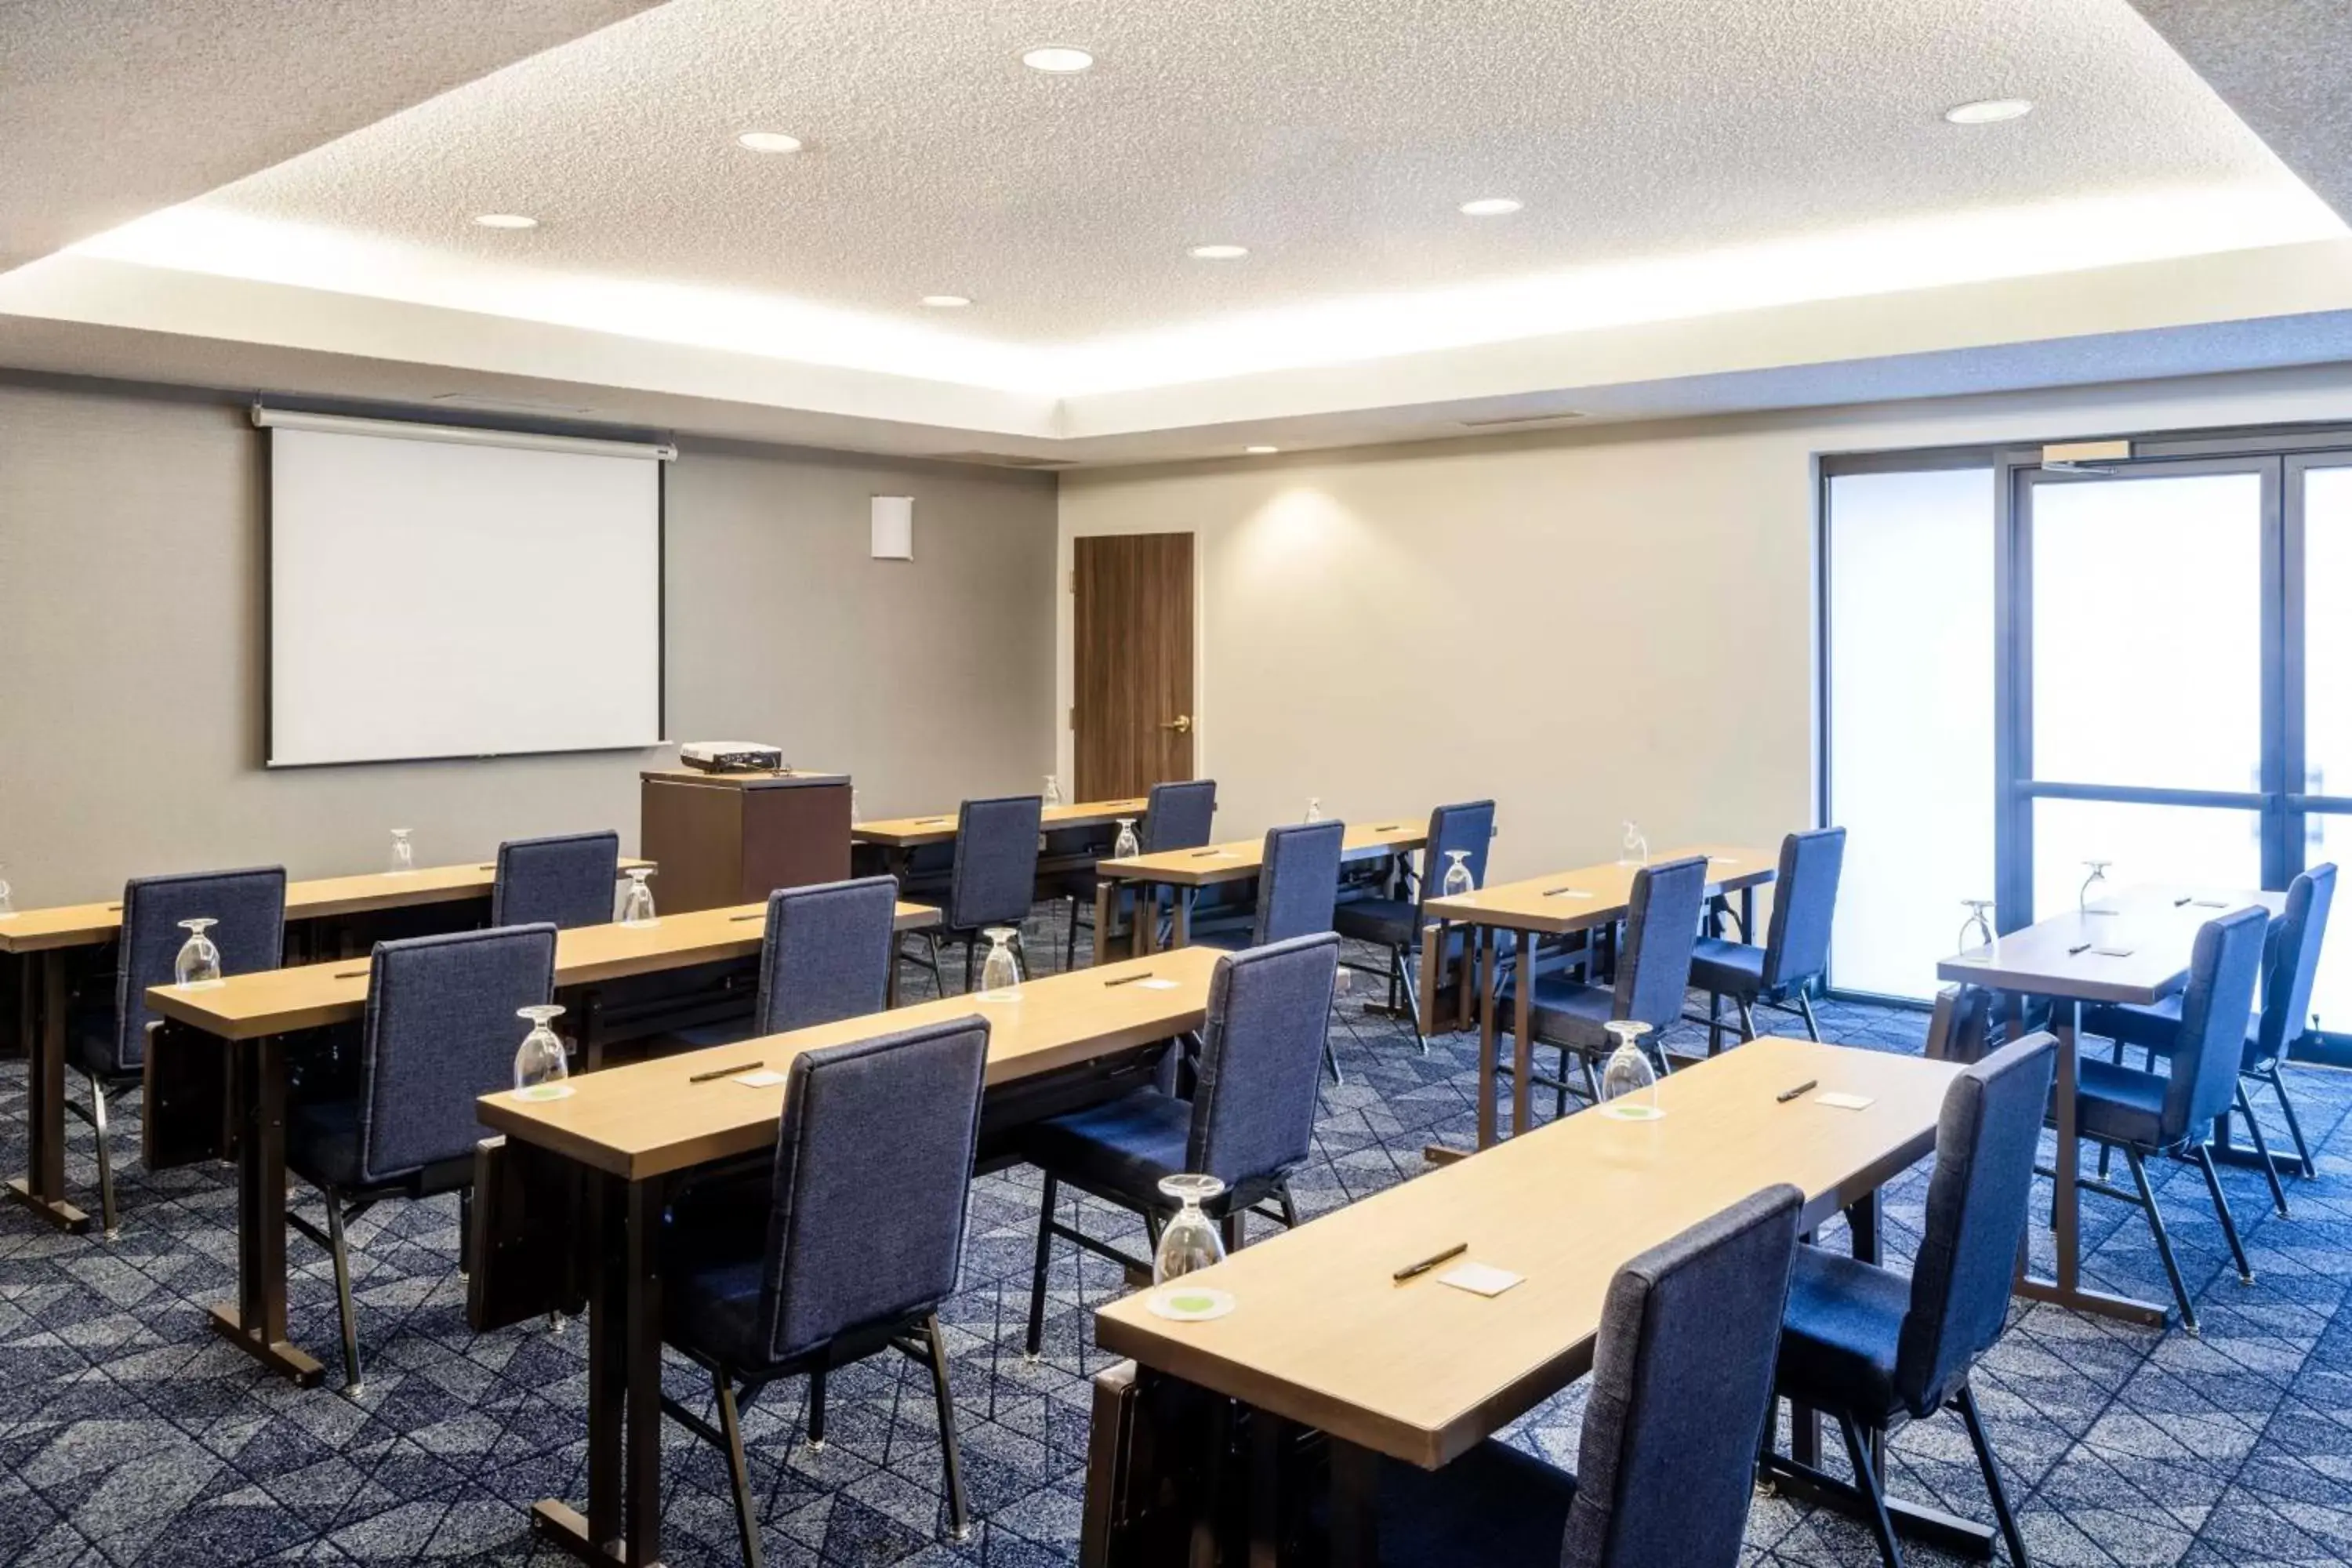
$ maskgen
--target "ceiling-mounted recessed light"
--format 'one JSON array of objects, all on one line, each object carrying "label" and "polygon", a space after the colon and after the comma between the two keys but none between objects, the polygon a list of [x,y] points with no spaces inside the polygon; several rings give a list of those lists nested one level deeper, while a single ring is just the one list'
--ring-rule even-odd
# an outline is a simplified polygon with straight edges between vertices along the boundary
[{"label": "ceiling-mounted recessed light", "polygon": [[2034,106],[2031,100],[2016,98],[1973,100],[1957,105],[1945,111],[1944,118],[1950,123],[1969,126],[1996,123],[2022,118],[2031,112]]},{"label": "ceiling-mounted recessed light", "polygon": [[1272,455],[1279,452],[1279,447],[1272,445],[1249,445],[1243,449],[1246,455]]},{"label": "ceiling-mounted recessed light", "polygon": [[971,302],[968,297],[947,294],[929,294],[920,297],[919,303],[925,307],[936,309],[958,309],[969,306]]},{"label": "ceiling-mounted recessed light", "polygon": [[1517,199],[1507,197],[1489,197],[1475,199],[1462,204],[1459,210],[1465,215],[1475,216],[1491,216],[1509,215],[1520,211],[1523,204]]},{"label": "ceiling-mounted recessed light", "polygon": [[1072,74],[1087,70],[1094,63],[1094,57],[1084,49],[1065,46],[1048,46],[1031,48],[1021,56],[1024,64],[1035,70],[1051,74]]},{"label": "ceiling-mounted recessed light", "polygon": [[525,215],[508,213],[492,213],[477,216],[473,221],[478,226],[494,229],[511,230],[523,230],[536,227],[539,221],[535,218]]},{"label": "ceiling-mounted recessed light", "polygon": [[782,154],[796,153],[802,150],[803,144],[798,138],[781,132],[754,131],[744,132],[737,138],[739,144],[749,150],[761,153]]},{"label": "ceiling-mounted recessed light", "polygon": [[1204,244],[1192,247],[1189,253],[1194,258],[1213,260],[1228,260],[1243,258],[1249,254],[1245,247],[1230,244]]}]

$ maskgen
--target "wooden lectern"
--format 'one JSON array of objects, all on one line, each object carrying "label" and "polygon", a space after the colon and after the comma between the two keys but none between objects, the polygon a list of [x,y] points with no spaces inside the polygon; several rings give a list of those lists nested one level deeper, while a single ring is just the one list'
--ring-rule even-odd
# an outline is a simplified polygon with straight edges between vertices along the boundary
[{"label": "wooden lectern", "polygon": [[656,863],[656,902],[661,912],[682,912],[764,900],[772,889],[843,879],[850,876],[851,782],[847,775],[790,770],[779,773],[709,773],[682,768],[642,772],[640,854]]}]

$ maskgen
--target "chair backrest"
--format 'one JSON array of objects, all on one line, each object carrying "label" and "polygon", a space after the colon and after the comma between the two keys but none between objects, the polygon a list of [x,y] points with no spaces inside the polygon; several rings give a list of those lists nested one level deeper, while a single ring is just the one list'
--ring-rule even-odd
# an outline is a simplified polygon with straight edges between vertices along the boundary
[{"label": "chair backrest", "polygon": [[1463,851],[1475,887],[1486,887],[1487,858],[1496,819],[1496,803],[1490,799],[1436,806],[1431,813],[1420,880],[1419,902],[1423,904],[1441,896],[1450,851]]},{"label": "chair backrest", "polygon": [[950,928],[962,931],[993,924],[1019,925],[1026,917],[1033,904],[1040,842],[1041,796],[1027,795],[964,801],[961,807],[946,920]]},{"label": "chair backrest", "polygon": [[1798,1237],[1802,1195],[1791,1185],[1759,1191],[1626,1263],[1613,1278],[1604,1303],[1560,1561],[1568,1568],[1731,1568],[1739,1561],[1759,1444],[1770,1409],[1777,1350]]},{"label": "chair backrest", "polygon": [[2054,1070],[2055,1037],[2040,1032],[2013,1042],[1970,1066],[1950,1084],[1944,1098],[1919,1247],[1914,1261],[1909,1305],[1898,1338],[1895,1391],[1915,1415],[1924,1416],[1935,1410],[2003,1330],[2018,1251],[2027,1221],[2035,1158]]},{"label": "chair backrest", "polygon": [[1333,820],[1276,826],[1268,830],[1265,837],[1252,941],[1255,947],[1332,930],[1345,828],[1341,822]]},{"label": "chair backrest", "polygon": [[955,1291],[977,1137],[990,1025],[975,1015],[864,1041],[802,1052],[792,1060],[778,1140],[758,1327],[759,1341],[778,1363],[807,1352],[850,1331],[894,1323],[929,1311]]},{"label": "chair backrest", "polygon": [[883,876],[775,890],[768,901],[753,1027],[759,1035],[773,1034],[882,1011],[887,1004],[898,889],[894,878]]},{"label": "chair backrest", "polygon": [[276,969],[283,960],[286,874],[282,867],[132,879],[125,883],[116,982],[113,1068],[126,1074],[143,1067],[147,1026],[160,1017],[145,1005],[148,988],[174,982],[176,957],[188,934],[178,926],[185,919],[210,918],[217,922],[206,932],[219,952],[223,975]]},{"label": "chair backrest", "polygon": [[1151,853],[1204,847],[1211,842],[1216,792],[1215,780],[1201,779],[1157,784],[1150,791],[1146,813],[1138,835],[1141,853]]},{"label": "chair backrest", "polygon": [[1680,1017],[1685,1003],[1687,984],[1706,890],[1707,860],[1701,855],[1646,866],[1634,873],[1630,891],[1623,949],[1619,958],[1612,1011],[1614,1018],[1636,1020],[1661,1031]]},{"label": "chair backrest", "polygon": [[608,831],[509,840],[499,844],[492,895],[492,926],[551,923],[564,930],[612,921],[618,878],[619,841],[617,832]]},{"label": "chair backrest", "polygon": [[2207,921],[2196,935],[2159,1127],[2159,1138],[2168,1146],[2195,1132],[2198,1137],[2215,1118],[2232,1108],[2271,918],[2266,909],[2252,905]]},{"label": "chair backrest", "polygon": [[2284,910],[2273,922],[2269,938],[2270,961],[2264,984],[2256,1042],[2255,1060],[2270,1060],[2281,1056],[2309,1029],[2310,1000],[2336,878],[2336,867],[2326,862],[2297,876],[2289,887]]},{"label": "chair backrest", "polygon": [[1923,1049],[1927,1058],[1970,1064],[1981,1058],[1989,1048],[1990,1037],[1990,993],[1984,987],[1967,984],[1942,986],[1936,995]]},{"label": "chair backrest", "polygon": [[1802,984],[1826,974],[1838,882],[1841,876],[1847,831],[1841,826],[1786,835],[1780,850],[1761,978],[1767,989]]},{"label": "chair backrest", "polygon": [[1187,1147],[1187,1171],[1220,1177],[1230,1191],[1276,1176],[1304,1161],[1311,1152],[1322,1061],[1339,953],[1339,937],[1326,931],[1224,956],[1218,961],[1210,989]]},{"label": "chair backrest", "polygon": [[517,1016],[519,1008],[550,1003],[553,987],[556,929],[542,923],[378,942],[373,952],[362,1047],[362,1175],[369,1184],[389,1181],[440,1163],[469,1155],[481,1134],[475,1100],[483,1094],[511,1088],[514,1055],[530,1026]]}]

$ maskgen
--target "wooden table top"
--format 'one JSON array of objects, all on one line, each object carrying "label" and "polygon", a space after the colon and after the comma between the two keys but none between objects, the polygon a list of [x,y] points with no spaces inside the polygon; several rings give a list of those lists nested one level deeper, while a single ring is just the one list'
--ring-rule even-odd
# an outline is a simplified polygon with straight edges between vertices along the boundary
[{"label": "wooden table top", "polygon": [[[885,819],[853,826],[852,839],[887,847],[905,847],[953,841],[957,834],[958,812],[941,815]],[[1123,817],[1142,817],[1148,806],[1147,799],[1130,799],[1069,804],[1043,809],[1040,825],[1044,831],[1108,825]]]},{"label": "wooden table top", "polygon": [[[1102,1349],[1410,1463],[1433,1468],[1453,1459],[1588,1370],[1608,1286],[1624,1262],[1768,1184],[1790,1183],[1806,1193],[1808,1226],[1861,1197],[1931,1152],[1944,1092],[1959,1068],[1906,1056],[1767,1037],[1669,1076],[1658,1086],[1663,1119],[1640,1124],[1581,1111],[1251,1246],[1192,1279],[1230,1291],[1237,1309],[1221,1320],[1179,1324],[1151,1315],[1140,1292],[1097,1310],[1096,1337]],[[1523,1282],[1492,1299],[1440,1284],[1441,1268],[1399,1285],[1393,1270],[1466,1240],[1465,1258],[1523,1275]],[[1870,1096],[1868,1108],[1846,1111],[1817,1103],[1823,1090]],[[1821,1089],[1784,1105],[1775,1096],[1810,1079]]]},{"label": "wooden table top", "polygon": [[1938,962],[1937,977],[2008,992],[2084,1001],[2148,1005],[2185,986],[2196,933],[2206,921],[2252,904],[2277,915],[2284,907],[2284,892],[2148,885],[2129,887],[2092,901],[2093,913],[2069,910]]},{"label": "wooden table top", "polygon": [[[427,868],[404,873],[378,872],[289,882],[285,915],[292,921],[490,896],[497,864],[493,862]],[[118,900],[31,910],[0,917],[0,952],[20,952],[98,944],[114,940],[121,924],[121,903]],[[652,867],[652,860],[623,858],[621,868]]]},{"label": "wooden table top", "polygon": [[[957,995],[764,1038],[601,1070],[572,1079],[575,1093],[557,1101],[524,1101],[506,1091],[482,1097],[478,1119],[497,1131],[632,1181],[773,1145],[786,1086],[745,1087],[727,1077],[697,1085],[695,1075],[754,1063],[782,1073],[797,1053],[979,1014],[992,1026],[984,1079],[991,1087],[1166,1038],[1202,1026],[1218,952],[1194,948],[1024,982],[1016,999],[998,1002],[978,994]],[[1133,976],[1175,982],[1153,988]]]},{"label": "wooden table top", "polygon": [[[1160,885],[1198,887],[1255,877],[1262,867],[1263,837],[1122,858],[1105,858],[1097,862],[1097,876],[1108,879],[1148,882]],[[1342,860],[1360,860],[1421,848],[1426,838],[1426,821],[1382,819],[1368,825],[1348,825],[1343,840]]]},{"label": "wooden table top", "polygon": [[730,773],[710,773],[682,766],[673,768],[641,770],[641,780],[658,783],[709,785],[748,789],[850,784],[850,775],[828,771],[791,768]]},{"label": "wooden table top", "polygon": [[[149,1005],[166,1017],[226,1039],[249,1039],[358,1018],[363,1012],[372,964],[362,954],[343,961],[233,975],[211,985],[188,990],[173,984],[149,988]],[[555,985],[560,989],[758,953],[763,940],[766,906],[762,902],[662,916],[653,926],[596,925],[562,931],[557,939]],[[936,907],[901,901],[897,905],[896,930],[906,931],[935,924],[940,917]]]},{"label": "wooden table top", "polygon": [[[1633,877],[1640,867],[1621,861],[1489,886],[1457,898],[1433,897],[1424,907],[1425,917],[1502,929],[1560,935],[1621,918],[1629,904]],[[1699,846],[1678,848],[1652,858],[1653,864],[1700,854],[1706,855],[1709,895],[1769,883],[1777,874],[1777,852],[1747,847]]]}]

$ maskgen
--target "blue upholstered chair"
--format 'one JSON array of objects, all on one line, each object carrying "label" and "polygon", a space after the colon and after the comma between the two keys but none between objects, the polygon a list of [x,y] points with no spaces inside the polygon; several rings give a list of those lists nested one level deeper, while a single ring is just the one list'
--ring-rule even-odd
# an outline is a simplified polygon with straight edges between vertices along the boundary
[{"label": "blue upholstered chair", "polygon": [[1786,835],[1781,847],[1766,942],[1761,946],[1708,936],[1697,942],[1689,975],[1692,987],[1708,992],[1709,1055],[1720,1048],[1720,1004],[1727,996],[1737,1005],[1742,1041],[1757,1037],[1752,1008],[1759,1005],[1800,1016],[1811,1039],[1821,1039],[1808,994],[1825,978],[1837,890],[1847,834],[1842,826]]},{"label": "blue upholstered chair", "polygon": [[2076,1126],[2079,1133],[2124,1154],[2137,1189],[2129,1193],[2098,1179],[2082,1179],[2082,1187],[2143,1208],[2188,1331],[2194,1335],[2199,1325],[2143,1163],[2147,1156],[2167,1153],[2200,1165],[2242,1283],[2252,1283],[2252,1274],[2205,1140],[2214,1120],[2238,1102],[2239,1073],[2270,920],[2267,910],[2256,906],[2231,911],[2200,928],[2170,1047],[2170,1073],[2161,1074],[2077,1055]]},{"label": "blue upholstered chair", "polygon": [[1214,1175],[1226,1189],[1205,1211],[1223,1223],[1229,1249],[1242,1241],[1241,1214],[1271,1198],[1285,1226],[1297,1224],[1286,1175],[1310,1155],[1319,1088],[1319,1058],[1326,1037],[1338,961],[1339,938],[1326,931],[1220,957],[1212,979],[1196,1086],[1190,1102],[1149,1087],[1103,1104],[1037,1122],[1022,1136],[1021,1153],[1045,1174],[1026,1344],[1032,1357],[1041,1352],[1046,1278],[1055,1236],[1148,1276],[1151,1263],[1127,1255],[1055,1218],[1059,1187],[1065,1184],[1142,1215],[1153,1247],[1177,1206],[1158,1191],[1163,1177],[1186,1173]]},{"label": "blue upholstered chair", "polygon": [[1040,842],[1041,796],[1028,795],[963,801],[961,806],[950,886],[940,925],[917,932],[925,944],[925,954],[914,960],[929,970],[940,994],[946,994],[939,955],[942,942],[960,942],[964,950],[964,990],[971,990],[977,942],[985,927],[1004,926],[1014,929],[1013,951],[1024,976],[1030,967],[1018,933],[1034,899]]},{"label": "blue upholstered chair", "polygon": [[[1417,886],[1410,897],[1354,898],[1340,903],[1334,912],[1334,928],[1343,936],[1385,948],[1390,958],[1386,971],[1391,1006],[1402,1001],[1423,1053],[1428,1049],[1419,1024],[1420,1006],[1415,988],[1415,959],[1423,942],[1423,905],[1440,894],[1449,852],[1463,851],[1476,887],[1486,886],[1488,849],[1494,833],[1496,808],[1492,799],[1438,806],[1431,815]],[[1461,936],[1456,932],[1448,942],[1457,952]]]},{"label": "blue upholstered chair", "polygon": [[1391,1460],[1382,1463],[1377,1532],[1381,1562],[1402,1568],[1734,1568],[1739,1561],[1759,1449],[1770,1409],[1775,1352],[1797,1244],[1802,1194],[1783,1184],[1758,1193],[1627,1262],[1613,1278],[1603,1308],[1574,1476],[1493,1438],[1433,1473]]},{"label": "blue upholstered chair", "polygon": [[610,831],[508,840],[499,845],[492,893],[492,926],[551,923],[562,930],[611,922],[614,913],[619,858],[618,834]]},{"label": "blue upholstered chair", "polygon": [[[1345,827],[1339,820],[1274,826],[1265,836],[1254,919],[1248,928],[1202,933],[1197,943],[1233,952],[1332,931]],[[1326,1033],[1324,1065],[1335,1082],[1344,1081]]]},{"label": "blue upholstered chair", "polygon": [[557,931],[544,923],[379,942],[373,952],[356,1098],[298,1103],[288,1121],[287,1165],[322,1194],[326,1223],[323,1230],[289,1207],[288,1225],[330,1252],[335,1275],[348,1388],[363,1386],[345,1227],[349,1222],[387,1198],[423,1199],[455,1191],[461,1194],[460,1237],[467,1233],[475,1146],[483,1135],[475,1101],[484,1094],[511,1088],[515,1052],[530,1026],[519,1019],[518,1009],[551,1001]]},{"label": "blue upholstered chair", "polygon": [[1985,987],[1969,984],[1956,984],[1940,987],[1933,1003],[1923,1050],[1928,1059],[1969,1064],[1981,1059],[1993,1047],[1992,994]]},{"label": "blue upholstered chair", "polygon": [[[1613,984],[1602,987],[1553,973],[1533,976],[1533,1037],[1560,1050],[1559,1076],[1534,1079],[1555,1089],[1555,1114],[1565,1113],[1570,1058],[1580,1061],[1588,1099],[1600,1097],[1594,1065],[1616,1047],[1606,1023],[1631,1020],[1650,1026],[1645,1041],[1661,1073],[1668,1069],[1661,1040],[1664,1029],[1682,1016],[1706,882],[1706,859],[1696,855],[1645,867],[1633,873]],[[1516,1027],[1516,1010],[1522,1001],[1521,976],[1514,975],[1498,991],[1498,1027]]]},{"label": "blue upholstered chair", "polygon": [[[2298,875],[2289,886],[2282,912],[2272,922],[2266,942],[2266,968],[2259,1011],[2246,1032],[2235,1103],[2267,1174],[2276,1212],[2284,1217],[2289,1213],[2285,1194],[2246,1085],[2249,1080],[2266,1084],[2273,1091],[2306,1179],[2314,1173],[2311,1154],[2279,1069],[2292,1047],[2310,1029],[2310,1001],[2336,879],[2336,867],[2325,863]],[[2115,1039],[2119,1062],[2126,1045],[2141,1047],[2152,1056],[2169,1054],[2178,1037],[2182,997],[2177,994],[2153,1005],[2103,1005],[2085,1010],[2083,1030]]]},{"label": "blue upholstered chair", "polygon": [[728,1200],[734,1188],[684,1194],[667,1215],[663,1264],[664,1339],[710,1374],[719,1425],[665,1394],[663,1410],[728,1455],[745,1563],[761,1563],[760,1534],[741,1438],[740,1411],[768,1385],[786,1376],[809,1377],[808,1440],[814,1449],[824,1443],[825,1372],[892,1348],[929,1366],[936,1399],[947,1484],[950,1539],[966,1540],[970,1531],[945,1353],[935,1312],[956,1289],[990,1026],[976,1016],[794,1056],[790,1069],[766,1205]]},{"label": "blue upholstered chair", "polygon": [[[1210,843],[1216,802],[1215,780],[1202,779],[1156,784],[1150,792],[1145,814],[1137,829],[1140,853],[1151,853],[1204,847]],[[1065,968],[1076,967],[1076,937],[1082,921],[1090,930],[1098,879],[1092,867],[1066,874],[1057,886],[1058,893],[1071,901]],[[1123,889],[1120,900],[1122,911],[1131,903],[1132,892]],[[1103,933],[1096,933],[1098,945]]]},{"label": "blue upholstered chair", "polygon": [[[2013,1565],[2027,1568],[2029,1559],[1968,1380],[1974,1363],[2003,1331],[2015,1264],[2024,1234],[2036,1150],[2054,1070],[2056,1041],[2047,1033],[2026,1037],[1969,1067],[1948,1088],[1943,1103],[1920,1242],[1910,1278],[1829,1248],[1801,1247],[1794,1270],[1780,1351],[1778,1393],[1837,1419],[1887,1568],[1900,1568],[1901,1558],[1872,1460],[1875,1436],[1950,1406],[1967,1428]],[[1800,1470],[1795,1461],[1773,1456],[1768,1468]],[[1838,1486],[1813,1471],[1815,1484]]]},{"label": "blue upholstered chair", "polygon": [[884,876],[775,890],[768,900],[755,1005],[750,1021],[678,1030],[674,1037],[686,1046],[699,1048],[815,1026],[885,1010],[893,950],[898,887],[893,878]]},{"label": "blue upholstered chair", "polygon": [[176,956],[189,934],[179,927],[184,920],[210,919],[217,922],[206,932],[219,952],[223,975],[276,969],[283,954],[286,873],[280,866],[258,868],[134,879],[125,883],[114,970],[68,1007],[68,1047],[72,1063],[87,1079],[90,1105],[65,1104],[96,1133],[103,1229],[110,1239],[119,1233],[119,1220],[110,1152],[107,1094],[137,1086],[143,1076],[148,1033],[161,1019],[145,1002],[148,988],[174,982]]}]

